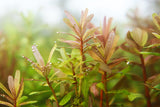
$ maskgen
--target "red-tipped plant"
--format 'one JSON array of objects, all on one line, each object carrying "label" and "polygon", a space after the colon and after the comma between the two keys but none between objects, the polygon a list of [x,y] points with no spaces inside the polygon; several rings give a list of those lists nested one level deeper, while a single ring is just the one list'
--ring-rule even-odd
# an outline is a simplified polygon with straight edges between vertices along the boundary
[{"label": "red-tipped plant", "polygon": [[104,106],[103,105],[103,94],[104,92],[105,94],[106,102],[106,106],[109,107],[109,99],[107,91],[107,84],[108,74],[112,73],[111,72],[111,70],[109,70],[115,66],[120,63],[120,62],[125,60],[124,58],[116,59],[117,60],[110,63],[109,62],[113,54],[116,49],[116,46],[119,38],[116,34],[116,29],[111,29],[111,25],[112,19],[111,17],[108,21],[108,23],[106,23],[106,16],[104,19],[102,30],[98,32],[96,32],[96,35],[94,41],[95,43],[99,43],[99,46],[92,46],[91,50],[89,50],[89,54],[91,55],[93,59],[97,61],[99,64],[100,62],[100,70],[102,74],[102,84],[103,82],[105,89],[103,93],[103,90],[101,90],[100,97],[100,107]]},{"label": "red-tipped plant", "polygon": [[34,62],[27,58],[28,57],[23,56],[26,60],[30,62],[35,70],[43,77],[45,78],[48,85],[51,90],[53,95],[55,99],[55,101],[57,105],[57,107],[59,107],[59,105],[57,97],[53,88],[52,87],[51,83],[48,76],[50,72],[51,68],[51,64],[50,60],[51,62],[51,58],[53,54],[53,53],[55,50],[57,46],[56,43],[55,45],[52,49],[51,51],[46,65],[45,64],[43,58],[39,52],[35,44],[34,46],[33,44],[32,49],[35,59],[37,60],[37,63]]},{"label": "red-tipped plant", "polygon": [[[76,48],[80,50],[81,59],[80,62],[80,74],[84,75],[84,68],[85,64],[84,63],[85,59],[85,55],[84,55],[88,48],[87,42],[91,40],[93,37],[94,32],[98,29],[97,28],[93,28],[89,29],[89,27],[88,27],[94,15],[93,14],[89,15],[88,14],[88,9],[84,10],[86,11],[82,11],[80,21],[78,22],[69,12],[65,11],[65,13],[67,17],[67,18],[64,19],[64,22],[71,28],[74,33],[75,34],[65,33],[67,34],[75,38],[73,39],[75,40],[62,40],[62,41],[71,45],[73,47],[71,48]],[[81,92],[82,78],[80,78],[79,83],[79,97],[81,96]]]}]

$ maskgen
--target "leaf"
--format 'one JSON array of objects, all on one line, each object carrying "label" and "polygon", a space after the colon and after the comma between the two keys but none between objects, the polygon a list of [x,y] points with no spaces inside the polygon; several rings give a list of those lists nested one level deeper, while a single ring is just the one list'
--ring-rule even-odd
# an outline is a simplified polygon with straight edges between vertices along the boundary
[{"label": "leaf", "polygon": [[114,51],[113,46],[113,45],[115,37],[115,32],[113,30],[109,35],[106,42],[105,47],[104,58],[105,56],[106,62],[109,57],[110,55],[111,57],[110,53],[111,55],[111,51],[109,50],[113,49]]},{"label": "leaf", "polygon": [[78,41],[68,40],[61,40],[61,41],[70,45],[74,48],[79,48],[80,47],[80,43]]},{"label": "leaf", "polygon": [[64,48],[61,48],[60,51],[61,57],[64,59],[62,60],[67,60],[67,56]]},{"label": "leaf", "polygon": [[130,93],[128,96],[129,101],[133,101],[137,98],[143,97],[141,94],[137,93]]},{"label": "leaf", "polygon": [[103,83],[101,82],[100,82],[96,84],[97,87],[104,91],[105,91],[105,88]]},{"label": "leaf", "polygon": [[96,47],[91,48],[93,49],[88,50],[88,52],[93,59],[97,61],[104,62],[103,59],[104,59],[102,55]]},{"label": "leaf", "polygon": [[74,27],[77,32],[80,33],[80,31],[77,21],[76,23],[76,19],[67,11],[65,11],[66,16],[67,16],[71,23]]},{"label": "leaf", "polygon": [[138,49],[138,47],[134,40],[133,40],[131,36],[131,32],[128,31],[126,39],[127,44],[131,47]]},{"label": "leaf", "polygon": [[5,105],[10,107],[14,107],[12,104],[7,102],[3,101],[0,100],[0,104]]},{"label": "leaf", "polygon": [[48,62],[46,63],[50,63],[52,56],[57,46],[57,44],[55,44],[50,53],[49,57],[48,58]]},{"label": "leaf", "polygon": [[78,49],[72,49],[71,56],[72,59],[75,58],[79,60],[81,59],[80,50]]},{"label": "leaf", "polygon": [[69,19],[64,18],[63,20],[72,30],[73,31],[74,31],[77,36],[80,36],[80,33],[76,30],[72,24]]},{"label": "leaf", "polygon": [[14,85],[16,92],[16,96],[18,93],[19,88],[20,76],[20,71],[18,70],[17,69],[15,74],[14,81]]},{"label": "leaf", "polygon": [[28,58],[24,56],[22,57],[24,58],[29,62],[33,65],[32,66],[37,72],[39,74],[43,77],[44,77],[41,71],[41,67],[37,64],[33,62],[33,61]]},{"label": "leaf", "polygon": [[8,84],[10,91],[15,99],[16,96],[16,93],[14,85],[14,80],[12,76],[8,76]]},{"label": "leaf", "polygon": [[21,97],[23,93],[24,87],[24,83],[22,78],[19,88],[17,95],[17,99],[18,101]]},{"label": "leaf", "polygon": [[28,102],[24,102],[20,104],[18,105],[20,106],[30,104],[37,103],[37,101],[26,101]]},{"label": "leaf", "polygon": [[152,34],[157,38],[160,39],[160,35],[156,33],[153,32]]},{"label": "leaf", "polygon": [[13,98],[12,94],[10,93],[2,83],[0,83],[0,87],[9,97]]},{"label": "leaf", "polygon": [[112,72],[108,65],[102,62],[97,62],[100,64],[99,68],[105,72],[109,73],[110,74]]},{"label": "leaf", "polygon": [[47,89],[46,91],[42,91],[34,92],[29,93],[29,95],[38,95],[44,93],[49,92]]},{"label": "leaf", "polygon": [[80,40],[80,37],[76,35],[69,33],[64,32],[60,32],[60,33],[69,35],[73,37],[78,40]]},{"label": "leaf", "polygon": [[160,17],[155,13],[152,14],[153,21],[157,28],[160,30]]},{"label": "leaf", "polygon": [[115,36],[112,46],[112,47],[109,51],[108,55],[107,56],[106,62],[108,62],[108,61],[112,56],[115,50],[117,43],[119,39],[119,36]]},{"label": "leaf", "polygon": [[27,99],[29,98],[26,96],[22,96],[18,101],[18,103],[22,103],[23,102]]},{"label": "leaf", "polygon": [[150,85],[152,86],[150,87],[153,87],[159,84],[160,84],[160,74],[156,74],[158,75],[154,75],[148,78],[146,83]]},{"label": "leaf", "polygon": [[122,50],[126,51],[135,55],[138,55],[138,49],[137,49],[134,47],[126,46],[124,42],[120,47]]},{"label": "leaf", "polygon": [[87,30],[83,36],[83,40],[85,40],[88,36],[92,36],[98,28],[92,28],[88,30]]},{"label": "leaf", "polygon": [[111,24],[112,22],[112,18],[109,18],[108,23],[106,23],[106,16],[104,17],[103,26],[103,31],[104,39],[107,40],[110,29]]},{"label": "leaf", "polygon": [[160,56],[160,53],[154,52],[139,52],[140,54],[147,55],[151,55]]},{"label": "leaf", "polygon": [[108,65],[110,69],[114,67],[124,61],[126,61],[126,58],[119,58],[112,61],[112,62],[108,64]]},{"label": "leaf", "polygon": [[40,66],[44,66],[45,64],[43,59],[36,46],[37,45],[33,45],[32,48],[33,53],[35,58],[36,58],[37,61]]},{"label": "leaf", "polygon": [[72,96],[73,92],[70,92],[66,95],[65,95],[59,103],[60,106],[62,106],[69,102]]},{"label": "leaf", "polygon": [[143,47],[147,42],[148,38],[148,35],[146,31],[139,29],[141,28],[136,28],[131,32],[131,36],[133,39],[138,45]]},{"label": "leaf", "polygon": [[85,79],[83,79],[82,84],[82,92],[85,99],[89,98],[88,97],[89,85],[89,83],[87,82],[90,82]]}]

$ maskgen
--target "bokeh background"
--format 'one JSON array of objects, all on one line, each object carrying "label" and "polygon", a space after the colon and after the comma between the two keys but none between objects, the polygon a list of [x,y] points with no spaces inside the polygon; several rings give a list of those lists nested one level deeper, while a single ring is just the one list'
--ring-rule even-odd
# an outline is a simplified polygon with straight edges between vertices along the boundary
[{"label": "bokeh background", "polygon": [[[8,75],[12,75],[18,68],[21,72],[23,77],[26,79],[25,84],[25,88],[24,95],[28,95],[31,91],[42,90],[46,87],[42,87],[41,84],[35,81],[31,82],[26,80],[37,79],[41,78],[37,74],[32,68],[22,57],[23,55],[29,58],[35,62],[32,52],[31,46],[35,43],[38,45],[39,50],[46,61],[48,58],[48,54],[56,41],[60,47],[65,45],[58,41],[61,37],[66,39],[66,35],[58,34],[56,33],[59,32],[70,31],[67,27],[63,22],[63,18],[67,16],[64,15],[64,10],[68,11],[74,16],[79,19],[81,11],[88,7],[89,13],[93,13],[95,15],[92,22],[96,25],[101,25],[103,20],[103,16],[113,17],[113,26],[116,26],[118,32],[121,38],[121,41],[123,41],[126,35],[127,31],[137,26],[143,28],[148,27],[152,25],[152,13],[159,13],[160,9],[160,0],[0,0],[0,82],[6,84]],[[38,100],[39,101],[37,105],[45,106],[45,101],[48,97],[47,93],[41,95],[33,97],[29,96],[31,100]],[[56,60],[56,54],[54,55],[52,60]],[[39,106],[33,105],[33,107],[37,107]]]}]

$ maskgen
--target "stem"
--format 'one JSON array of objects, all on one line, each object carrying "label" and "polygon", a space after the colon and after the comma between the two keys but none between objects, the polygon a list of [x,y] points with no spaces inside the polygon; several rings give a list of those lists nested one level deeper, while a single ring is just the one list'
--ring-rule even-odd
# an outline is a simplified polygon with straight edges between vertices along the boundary
[{"label": "stem", "polygon": [[16,97],[14,100],[14,107],[16,107]]},{"label": "stem", "polygon": [[[83,71],[83,62],[84,58],[83,49],[83,39],[81,35],[80,41],[81,45],[80,43],[80,52],[81,56],[80,65],[80,73],[84,72]],[[82,78],[80,78],[79,83],[79,97],[81,97],[82,83]]]},{"label": "stem", "polygon": [[51,90],[56,102],[57,106],[58,107],[60,107],[56,96],[55,92],[50,83],[48,77],[45,77],[48,85]]},{"label": "stem", "polygon": [[77,80],[75,76],[75,73],[74,68],[72,63],[71,62],[72,68],[73,76],[75,83],[74,82],[75,86],[75,90],[76,96],[78,96],[77,85]]},{"label": "stem", "polygon": [[[146,67],[145,69],[144,59],[142,54],[140,54],[140,57],[142,66],[143,74],[143,78],[144,84],[145,84],[147,80]],[[150,98],[149,89],[146,85],[144,85],[145,91],[145,96],[147,100],[147,107],[151,107],[151,102]]]},{"label": "stem", "polygon": [[[105,91],[104,89],[105,93],[106,103],[106,107],[110,107],[109,104],[109,100],[107,90],[107,72],[104,71],[104,74],[102,76],[102,82],[104,85]],[[103,107],[103,90],[101,90],[100,97],[100,107]],[[104,61],[105,64],[108,64],[106,63],[108,62]]]},{"label": "stem", "polygon": [[109,100],[107,90],[107,74],[108,73],[104,72],[104,83],[105,91],[106,103],[106,107],[110,107],[109,104]]},{"label": "stem", "polygon": [[[103,90],[101,90],[100,95],[100,107],[103,107]],[[104,76],[102,74],[102,84],[103,82],[103,78]]]}]

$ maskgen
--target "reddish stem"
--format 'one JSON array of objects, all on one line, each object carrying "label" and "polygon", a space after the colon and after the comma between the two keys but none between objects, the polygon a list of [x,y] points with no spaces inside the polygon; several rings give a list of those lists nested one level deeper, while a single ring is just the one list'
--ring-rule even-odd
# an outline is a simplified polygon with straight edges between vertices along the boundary
[{"label": "reddish stem", "polygon": [[48,85],[51,90],[56,102],[57,106],[58,107],[60,107],[56,96],[55,92],[50,83],[48,77],[45,77]]},{"label": "reddish stem", "polygon": [[[105,71],[103,76],[102,74],[102,83],[104,84],[105,92],[106,103],[106,107],[110,107],[109,104],[109,100],[107,92],[107,73]],[[100,107],[103,107],[103,90],[101,90],[100,97]]]},{"label": "reddish stem", "polygon": [[[147,79],[146,68],[145,67],[143,55],[141,53],[140,57],[142,66],[143,76],[144,85],[145,84],[146,83]],[[145,90],[145,96],[147,100],[147,107],[151,107],[151,100],[150,99],[149,88],[145,85],[144,86]]]},{"label": "reddish stem", "polygon": [[106,107],[110,107],[109,104],[109,100],[107,90],[107,74],[108,73],[104,72],[104,83],[105,91],[106,103]]}]

